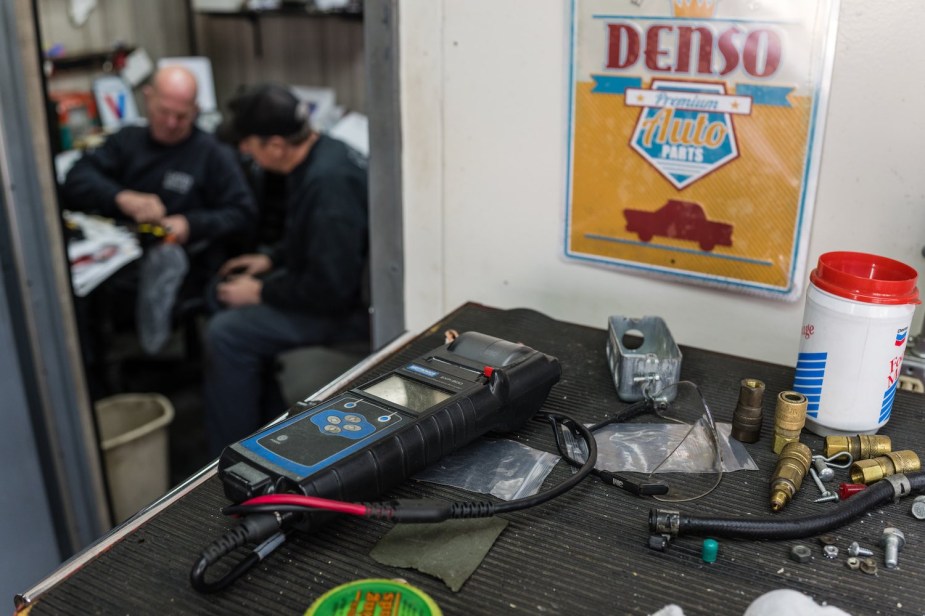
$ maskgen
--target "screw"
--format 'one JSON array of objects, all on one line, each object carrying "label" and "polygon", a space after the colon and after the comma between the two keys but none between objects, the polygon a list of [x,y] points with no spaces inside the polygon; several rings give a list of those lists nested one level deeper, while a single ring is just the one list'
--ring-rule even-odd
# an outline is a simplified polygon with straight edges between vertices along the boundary
[{"label": "screw", "polygon": [[925,520],[925,495],[915,497],[911,508],[911,512],[913,516],[917,519],[921,520]]},{"label": "screw", "polygon": [[891,569],[898,567],[898,553],[903,547],[905,543],[904,534],[897,528],[890,527],[884,529],[881,539],[881,545],[885,547],[885,557],[884,562],[886,567]]},{"label": "screw", "polygon": [[860,547],[858,542],[855,541],[850,544],[848,550],[849,555],[853,557],[857,557],[861,556],[868,557],[873,555],[873,552],[869,549]]},{"label": "screw", "polygon": [[[828,490],[821,479],[819,475],[814,467],[810,466],[808,470],[814,482],[821,493],[822,497],[827,497],[835,493]],[[827,502],[826,500],[821,502]],[[833,500],[837,500],[837,498]]]},{"label": "screw", "polygon": [[837,493],[827,492],[821,497],[814,500],[814,502],[818,503],[827,502],[835,502],[839,501],[839,497]]},{"label": "screw", "polygon": [[811,466],[808,470],[813,480],[820,492],[824,495],[828,492],[826,487],[817,473],[815,468]]}]

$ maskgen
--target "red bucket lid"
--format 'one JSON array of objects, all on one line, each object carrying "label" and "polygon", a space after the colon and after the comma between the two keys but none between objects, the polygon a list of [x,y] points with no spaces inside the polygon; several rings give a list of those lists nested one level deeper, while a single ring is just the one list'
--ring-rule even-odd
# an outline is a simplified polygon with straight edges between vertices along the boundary
[{"label": "red bucket lid", "polygon": [[854,252],[831,252],[820,255],[817,267],[811,272],[810,281],[818,288],[831,294],[852,300],[866,303],[895,305],[920,303],[917,286],[917,271],[904,263],[881,256]]}]

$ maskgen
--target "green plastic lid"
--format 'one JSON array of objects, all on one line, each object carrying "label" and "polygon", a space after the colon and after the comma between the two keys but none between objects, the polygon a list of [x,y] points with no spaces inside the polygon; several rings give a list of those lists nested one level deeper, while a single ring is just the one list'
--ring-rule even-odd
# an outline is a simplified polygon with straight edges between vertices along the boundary
[{"label": "green plastic lid", "polygon": [[305,613],[305,616],[441,616],[442,612],[434,601],[421,590],[402,582],[385,579],[362,579],[338,586],[327,592],[316,600]]}]

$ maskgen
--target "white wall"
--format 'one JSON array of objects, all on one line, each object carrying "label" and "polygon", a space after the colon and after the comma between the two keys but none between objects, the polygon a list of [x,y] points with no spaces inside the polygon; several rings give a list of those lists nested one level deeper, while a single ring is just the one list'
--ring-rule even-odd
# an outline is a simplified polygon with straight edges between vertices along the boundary
[{"label": "white wall", "polygon": [[[400,6],[403,136],[406,309],[408,330],[418,331],[469,299],[500,308],[530,307],[560,319],[604,328],[609,314],[663,316],[679,343],[793,366],[798,346],[804,296],[790,303],[646,278],[563,258],[569,47],[569,2],[565,0],[405,0]],[[925,3],[920,0],[867,1],[842,0],[818,191],[811,231],[807,273],[821,254],[833,250],[854,250],[891,256],[925,272],[925,169],[918,145],[925,133],[921,102],[925,100],[925,79],[918,67],[925,50],[919,27],[925,20]],[[921,308],[912,326],[915,333],[921,325]]]}]

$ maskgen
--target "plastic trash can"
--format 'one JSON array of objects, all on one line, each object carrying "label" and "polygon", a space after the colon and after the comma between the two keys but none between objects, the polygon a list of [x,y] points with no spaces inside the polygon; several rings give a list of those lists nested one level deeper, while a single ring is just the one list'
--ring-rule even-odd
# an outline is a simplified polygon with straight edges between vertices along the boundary
[{"label": "plastic trash can", "polygon": [[120,523],[167,492],[169,485],[169,460],[167,428],[174,417],[174,409],[170,401],[163,395],[152,393],[138,394],[121,394],[99,400],[95,405],[101,447],[115,522]]}]

